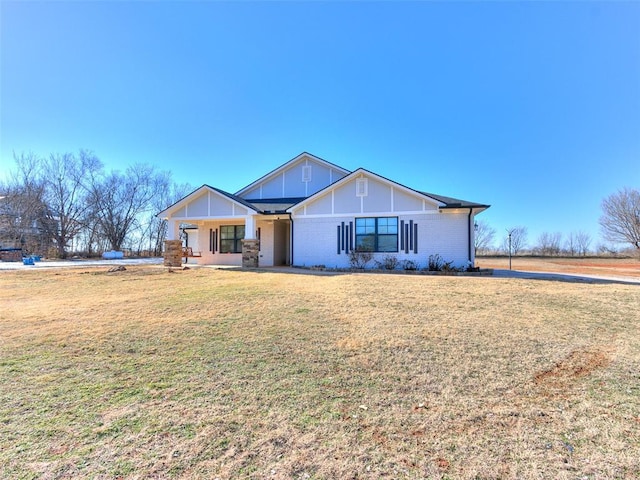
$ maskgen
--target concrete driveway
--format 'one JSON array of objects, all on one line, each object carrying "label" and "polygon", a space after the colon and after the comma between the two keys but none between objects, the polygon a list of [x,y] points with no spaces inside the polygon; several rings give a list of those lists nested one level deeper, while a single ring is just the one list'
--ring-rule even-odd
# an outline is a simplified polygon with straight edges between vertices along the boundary
[{"label": "concrete driveway", "polygon": [[164,260],[160,257],[154,257],[152,258],[129,258],[117,260],[97,259],[81,259],[59,260],[44,260],[39,262],[35,262],[34,265],[25,265],[21,262],[0,262],[0,270],[35,270],[53,268],[78,267],[96,267],[115,266],[122,265],[126,266],[131,265],[162,265]]},{"label": "concrete driveway", "polygon": [[493,277],[502,278],[516,278],[540,280],[546,280],[572,282],[589,283],[609,283],[630,284],[640,285],[640,277],[600,275],[566,273],[548,272],[535,272],[515,270],[498,269],[494,269]]}]

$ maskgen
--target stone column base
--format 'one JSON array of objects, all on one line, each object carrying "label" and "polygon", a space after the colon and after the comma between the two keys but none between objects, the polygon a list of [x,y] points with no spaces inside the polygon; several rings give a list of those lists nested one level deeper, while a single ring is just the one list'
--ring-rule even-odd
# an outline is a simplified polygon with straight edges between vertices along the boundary
[{"label": "stone column base", "polygon": [[259,241],[256,239],[243,239],[242,242],[242,268],[257,268],[259,265]]},{"label": "stone column base", "polygon": [[182,264],[182,240],[164,240],[164,266],[175,267],[180,267]]}]

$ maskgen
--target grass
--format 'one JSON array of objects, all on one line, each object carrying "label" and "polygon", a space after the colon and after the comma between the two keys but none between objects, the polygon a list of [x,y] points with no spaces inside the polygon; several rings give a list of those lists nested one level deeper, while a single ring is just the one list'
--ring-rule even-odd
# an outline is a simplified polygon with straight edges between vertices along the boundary
[{"label": "grass", "polygon": [[589,284],[472,277],[436,277],[385,275],[318,276],[197,269],[170,272],[160,267],[130,267],[126,272],[107,273],[104,268],[1,272],[0,282],[0,478],[288,478],[311,479],[354,478],[559,478],[640,478],[640,287],[620,284]]}]

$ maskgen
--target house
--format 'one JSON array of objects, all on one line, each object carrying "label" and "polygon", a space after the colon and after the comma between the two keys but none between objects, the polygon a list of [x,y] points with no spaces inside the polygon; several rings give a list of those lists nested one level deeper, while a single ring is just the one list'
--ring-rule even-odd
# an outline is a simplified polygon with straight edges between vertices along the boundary
[{"label": "house", "polygon": [[373,251],[374,259],[382,260],[388,256],[396,257],[398,262],[411,261],[419,267],[426,266],[429,256],[436,254],[457,266],[464,266],[474,262],[474,216],[490,206],[415,190],[362,168],[351,171],[305,152],[296,157],[233,194],[205,184],[157,215],[168,221],[168,233],[165,245],[165,265],[176,263],[167,253],[181,247],[182,255],[194,256],[193,260],[199,264],[234,265],[249,267],[286,265],[349,268],[351,252],[358,249]]},{"label": "house", "polygon": [[[28,253],[38,253],[44,256],[54,245],[50,232],[56,231],[59,225],[58,220],[51,215],[42,199],[37,196],[31,196],[25,193],[17,191],[13,191],[0,194],[0,248],[14,252],[18,250]],[[9,255],[14,259],[22,259],[16,254]]]}]

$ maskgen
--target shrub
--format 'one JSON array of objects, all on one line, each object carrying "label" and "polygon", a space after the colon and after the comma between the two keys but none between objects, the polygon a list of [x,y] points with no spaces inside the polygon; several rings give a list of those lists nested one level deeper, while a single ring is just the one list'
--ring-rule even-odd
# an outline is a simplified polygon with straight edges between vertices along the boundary
[{"label": "shrub", "polygon": [[415,262],[411,260],[404,260],[402,263],[402,268],[405,270],[409,271],[413,271],[418,270],[418,264]]},{"label": "shrub", "polygon": [[427,270],[430,271],[437,271],[452,272],[463,271],[463,269],[453,266],[453,261],[446,261],[438,254],[434,254],[429,256]]},{"label": "shrub", "polygon": [[387,270],[394,270],[399,266],[399,262],[396,256],[391,255],[387,255],[381,259],[375,262],[377,268]]},{"label": "shrub", "polygon": [[428,265],[427,267],[428,271],[440,271],[443,269],[444,261],[440,255],[438,254],[433,254],[429,256],[428,261]]},{"label": "shrub", "polygon": [[373,257],[373,253],[369,250],[359,248],[350,251],[349,256],[349,260],[351,268],[358,269],[362,269],[366,268],[366,265],[371,261]]},{"label": "shrub", "polygon": [[461,269],[457,267],[453,266],[453,261],[448,261],[450,262],[443,262],[443,264],[441,270],[445,272],[456,272],[461,271]]}]

